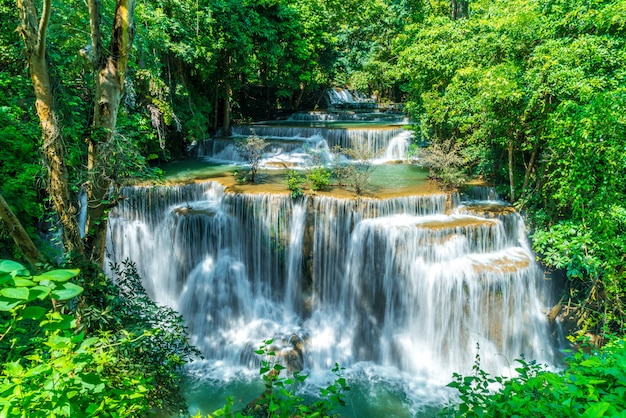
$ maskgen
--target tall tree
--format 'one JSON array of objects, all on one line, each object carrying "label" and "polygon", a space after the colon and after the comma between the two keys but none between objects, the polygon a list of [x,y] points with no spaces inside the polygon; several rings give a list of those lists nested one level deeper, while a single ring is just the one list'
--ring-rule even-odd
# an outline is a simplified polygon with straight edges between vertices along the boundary
[{"label": "tall tree", "polygon": [[111,158],[106,154],[115,148],[117,116],[119,111],[126,72],[128,67],[129,53],[133,37],[133,17],[135,5],[135,0],[116,0],[111,39],[104,54],[101,18],[101,0],[88,0],[91,31],[91,60],[95,73],[95,90],[92,132],[87,139],[88,148],[87,163],[89,177],[85,185],[89,199],[86,233],[86,240],[82,242],[76,216],[76,208],[71,204],[65,150],[59,122],[55,109],[46,55],[46,36],[51,14],[51,0],[43,0],[40,19],[34,0],[17,0],[22,24],[20,30],[24,40],[36,101],[36,107],[42,130],[43,152],[48,169],[48,193],[63,227],[63,239],[66,250],[82,252],[94,261],[101,262],[103,257],[106,233],[106,211],[109,206],[107,202],[109,191],[116,179],[111,174]]},{"label": "tall tree", "polygon": [[51,0],[44,0],[40,18],[33,0],[17,0],[17,5],[20,12],[21,25],[19,29],[25,44],[27,59],[36,99],[36,108],[42,131],[42,152],[48,172],[47,189],[54,209],[62,225],[64,242],[67,250],[75,250],[82,251],[83,246],[80,237],[76,216],[76,209],[70,198],[67,169],[65,161],[65,149],[57,115],[55,109],[46,56],[46,36],[51,14]]},{"label": "tall tree", "polygon": [[96,73],[96,83],[95,87],[93,129],[88,141],[88,160],[89,179],[86,185],[89,200],[86,248],[88,254],[93,260],[101,262],[104,252],[106,233],[106,213],[109,206],[107,201],[110,188],[115,182],[115,178],[109,175],[110,169],[104,154],[116,140],[116,126],[129,59],[129,54],[134,34],[133,18],[135,5],[135,0],[116,0],[112,33],[107,55],[103,53],[103,37],[101,29],[101,0],[88,0],[91,32],[92,64]]}]

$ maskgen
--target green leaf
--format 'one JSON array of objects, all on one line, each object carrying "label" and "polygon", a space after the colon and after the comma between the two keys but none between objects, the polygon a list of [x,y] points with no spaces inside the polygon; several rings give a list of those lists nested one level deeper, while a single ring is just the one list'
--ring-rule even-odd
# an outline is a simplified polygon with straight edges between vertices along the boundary
[{"label": "green leaf", "polygon": [[70,279],[77,276],[81,271],[78,269],[61,269],[57,270],[53,270],[34,277],[32,278],[36,281],[48,280],[58,282],[66,282]]},{"label": "green leaf", "polygon": [[17,301],[13,299],[9,299],[5,297],[0,295],[0,311],[7,312],[11,311],[13,309],[17,306],[24,303],[21,301]]},{"label": "green leaf", "polygon": [[0,260],[0,272],[9,273],[14,277],[19,275],[20,276],[28,276],[30,275],[28,271],[23,265],[14,261],[10,260]]},{"label": "green leaf", "polygon": [[14,286],[19,287],[30,287],[35,286],[35,283],[31,280],[19,277],[15,277],[13,280]]},{"label": "green leaf", "polygon": [[91,414],[95,413],[98,409],[99,408],[98,404],[95,404],[93,403],[89,405],[86,410],[86,413]]},{"label": "green leaf", "polygon": [[81,294],[83,290],[83,288],[79,286],[72,283],[64,283],[62,286],[56,289],[51,292],[51,297],[58,300],[66,300],[71,299]]},{"label": "green leaf", "polygon": [[0,289],[0,295],[4,296],[11,299],[24,300],[28,300],[29,296],[29,288],[20,287],[20,288],[11,287],[9,288]]},{"label": "green leaf", "polygon": [[47,310],[41,307],[35,306],[27,306],[21,313],[21,317],[29,319],[37,320],[43,317],[47,311]]},{"label": "green leaf", "polygon": [[50,287],[44,286],[36,286],[30,289],[30,296],[31,300],[38,299],[43,300],[50,294],[52,290]]},{"label": "green leaf", "polygon": [[612,405],[606,402],[598,402],[600,403],[595,403],[586,410],[582,416],[583,418],[600,417],[604,416],[605,413],[610,407]]}]

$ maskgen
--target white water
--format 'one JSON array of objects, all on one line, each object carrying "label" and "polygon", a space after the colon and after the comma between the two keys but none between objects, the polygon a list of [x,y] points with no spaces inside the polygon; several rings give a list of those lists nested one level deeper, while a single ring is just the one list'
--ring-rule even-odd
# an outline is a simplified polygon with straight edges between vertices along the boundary
[{"label": "white water", "polygon": [[330,106],[347,106],[352,107],[357,106],[364,103],[369,104],[375,104],[375,99],[366,96],[359,92],[340,88],[331,88],[326,91],[326,95],[327,101]]},{"label": "white water", "polygon": [[[485,202],[478,206],[442,195],[405,197],[383,200],[341,200],[328,197],[314,197],[296,201],[285,195],[252,195],[230,194],[214,182],[182,186],[127,188],[121,193],[128,198],[111,212],[106,263],[134,260],[149,292],[156,301],[176,308],[185,317],[193,343],[199,347],[207,360],[194,366],[195,372],[223,384],[238,375],[255,376],[259,359],[252,353],[264,339],[275,337],[277,348],[292,366],[323,376],[336,362],[347,368],[346,373],[362,391],[372,391],[371,401],[383,390],[392,391],[406,410],[415,412],[427,405],[441,404],[449,394],[443,388],[454,372],[470,373],[478,342],[484,367],[489,373],[509,373],[512,362],[521,355],[543,362],[554,361],[548,327],[540,302],[541,275],[527,244],[523,222],[517,214],[500,211],[484,212]],[[299,341],[305,345],[302,353],[294,348]],[[500,202],[486,202],[493,208],[501,207]]]},{"label": "white water", "polygon": [[[376,155],[372,164],[384,164],[391,161],[406,160],[408,152],[413,136],[412,132],[401,128],[387,129],[339,129],[272,127],[271,128],[255,129],[254,133],[260,132],[268,144],[263,155],[261,167],[267,169],[283,166],[305,168],[317,165],[319,161],[328,164],[335,159],[331,150],[333,146],[337,145],[347,149],[359,146],[363,149]],[[233,127],[234,135],[232,139],[215,139],[201,142],[197,150],[197,155],[214,162],[243,164],[244,160],[239,155],[236,150],[234,140],[243,139],[253,134],[249,127]]]}]

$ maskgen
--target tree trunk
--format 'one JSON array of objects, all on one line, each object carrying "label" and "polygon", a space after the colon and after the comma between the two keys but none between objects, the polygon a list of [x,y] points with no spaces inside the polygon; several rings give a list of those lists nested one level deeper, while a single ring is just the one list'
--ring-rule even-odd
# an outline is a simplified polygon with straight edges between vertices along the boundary
[{"label": "tree trunk", "polygon": [[116,4],[112,37],[108,56],[102,55],[102,35],[100,29],[100,0],[89,0],[89,7],[94,67],[96,74],[94,117],[92,133],[88,139],[88,163],[89,179],[86,185],[89,200],[87,226],[89,233],[86,242],[86,255],[100,264],[103,262],[106,233],[107,199],[110,188],[115,185],[115,180],[109,175],[110,171],[99,149],[115,140],[117,116],[119,111],[126,72],[128,66],[129,52],[134,34],[133,19],[135,0],[117,0]]},{"label": "tree trunk", "polygon": [[451,20],[457,20],[463,18],[467,18],[469,13],[469,0],[451,0]]},{"label": "tree trunk", "polygon": [[508,144],[508,169],[509,173],[510,191],[510,200],[512,203],[515,202],[515,186],[514,175],[513,158],[513,154],[514,142],[512,138],[510,138]]},{"label": "tree trunk", "polygon": [[47,191],[52,203],[53,208],[60,220],[62,227],[64,245],[67,251],[82,251],[82,245],[76,217],[76,208],[71,204],[68,182],[67,168],[65,164],[65,151],[58,121],[55,111],[46,57],[46,33],[49,21],[51,8],[51,0],[44,0],[41,18],[38,20],[36,8],[32,0],[17,0],[17,4],[20,14],[21,24],[20,31],[25,43],[27,58],[36,99],[36,108],[42,131],[42,152],[48,175],[47,184]]},{"label": "tree trunk", "polygon": [[21,251],[29,263],[34,267],[39,263],[43,263],[44,259],[21,224],[20,222],[6,202],[2,195],[0,195],[0,218],[5,224],[11,236],[19,250]]},{"label": "tree trunk", "polygon": [[306,87],[304,83],[300,83],[300,89],[298,90],[298,94],[293,110],[296,110],[300,108],[305,90]]},{"label": "tree trunk", "polygon": [[533,147],[533,150],[531,154],[530,160],[525,172],[524,180],[522,188],[522,193],[526,194],[526,190],[528,186],[532,172],[534,171],[536,158],[538,153],[539,147],[539,139],[537,139]]},{"label": "tree trunk", "polygon": [[230,83],[226,80],[225,87],[225,96],[223,100],[224,113],[223,114],[223,123],[222,127],[224,136],[228,136],[230,134],[231,126],[231,108],[230,99],[232,92]]}]

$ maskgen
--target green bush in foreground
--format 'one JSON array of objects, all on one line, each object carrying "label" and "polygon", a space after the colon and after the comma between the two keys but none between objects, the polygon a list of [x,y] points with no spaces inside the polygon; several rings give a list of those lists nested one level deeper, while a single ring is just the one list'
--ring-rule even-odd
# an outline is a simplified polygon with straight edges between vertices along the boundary
[{"label": "green bush in foreground", "polygon": [[[480,360],[478,356],[471,375],[465,377],[455,373],[454,380],[448,386],[459,390],[461,403],[448,407],[444,412],[444,416],[481,417],[626,417],[626,339],[614,339],[604,347],[586,352],[581,349],[565,360],[566,369],[556,372],[551,372],[533,362],[518,360],[517,377],[512,378],[494,377],[490,376],[480,368]],[[495,392],[490,391],[494,384],[500,388]]]},{"label": "green bush in foreground", "polygon": [[151,386],[149,379],[138,370],[119,370],[118,359],[120,353],[131,341],[141,339],[145,336],[118,338],[114,339],[109,333],[88,338],[83,332],[76,333],[77,324],[75,316],[65,313],[70,311],[69,303],[83,292],[83,288],[68,281],[79,274],[79,270],[54,270],[38,275],[33,275],[20,264],[12,261],[0,260],[0,359],[0,417],[127,417],[139,415],[148,408],[144,397]]}]

